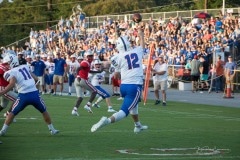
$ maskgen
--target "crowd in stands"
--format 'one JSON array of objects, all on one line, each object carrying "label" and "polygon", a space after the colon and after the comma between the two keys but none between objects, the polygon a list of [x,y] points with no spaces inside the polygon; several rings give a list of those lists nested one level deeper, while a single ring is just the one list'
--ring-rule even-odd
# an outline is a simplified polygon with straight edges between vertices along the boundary
[{"label": "crowd in stands", "polygon": [[[185,20],[180,17],[173,17],[168,20],[164,20],[160,16],[158,20],[153,20],[151,16],[148,20],[140,23],[144,31],[145,39],[146,43],[145,47],[146,57],[149,55],[151,42],[155,44],[155,52],[153,58],[157,57],[160,55],[164,56],[165,61],[170,65],[185,65],[196,56],[203,57],[209,64],[213,63],[213,53],[223,53],[227,58],[231,53],[231,47],[234,45],[238,46],[240,37],[240,16],[233,16],[230,12],[223,15],[221,14],[213,16],[209,19],[201,19],[195,18],[190,21]],[[26,41],[25,46],[20,48],[5,48],[5,52],[10,51],[16,54],[23,54],[23,57],[30,57],[34,60],[36,55],[55,57],[56,53],[60,52],[62,57],[69,60],[71,55],[84,56],[84,53],[88,50],[94,51],[94,56],[102,61],[108,61],[110,56],[117,52],[115,49],[115,37],[120,31],[122,35],[128,36],[133,47],[139,44],[139,38],[137,32],[136,25],[130,20],[106,18],[99,27],[87,32],[87,23],[85,22],[85,18],[76,17],[75,19],[61,18],[55,29],[47,28],[46,30],[36,31],[32,29],[29,36],[29,41]]]}]

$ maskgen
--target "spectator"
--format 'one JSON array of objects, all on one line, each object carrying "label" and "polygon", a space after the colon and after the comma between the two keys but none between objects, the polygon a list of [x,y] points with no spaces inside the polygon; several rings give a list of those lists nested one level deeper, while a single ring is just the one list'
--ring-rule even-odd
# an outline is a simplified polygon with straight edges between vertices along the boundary
[{"label": "spectator", "polygon": [[74,82],[75,78],[77,74],[77,68],[79,68],[80,64],[76,61],[76,57],[74,54],[70,56],[71,60],[71,61],[67,63],[67,66],[68,70],[67,68],[68,74],[68,86],[69,84],[68,91],[68,95],[71,95],[72,91],[72,85]]},{"label": "spectator", "polygon": [[200,65],[200,61],[199,63],[197,55],[195,55],[193,60],[191,62],[191,75],[192,87],[192,91],[193,93],[197,91],[199,86],[198,85],[198,84],[200,73],[199,69]]},{"label": "spectator", "polygon": [[203,56],[201,56],[200,59],[200,68],[199,66],[200,73],[201,89],[200,93],[204,93],[203,92],[205,86],[208,90],[209,86],[208,80],[209,76],[209,63],[205,60]]},{"label": "spectator", "polygon": [[223,91],[224,81],[223,83],[224,72],[224,68],[225,62],[220,58],[222,58],[221,55],[218,55],[216,65],[216,87],[215,85],[217,94],[219,91]]},{"label": "spectator", "polygon": [[152,70],[153,74],[155,74],[154,87],[154,91],[156,100],[155,105],[161,103],[159,96],[159,89],[161,89],[162,97],[162,105],[165,106],[166,106],[166,98],[167,82],[168,70],[167,65],[164,61],[163,55],[162,57],[161,54],[158,58],[158,61],[154,66]]},{"label": "spectator", "polygon": [[53,80],[53,88],[54,92],[53,95],[56,95],[57,87],[58,82],[60,86],[60,94],[58,95],[62,96],[63,87],[64,79],[65,77],[66,79],[67,73],[66,75],[67,71],[67,65],[65,59],[62,58],[60,53],[58,50],[56,54],[57,57],[53,59],[53,61],[55,65]]},{"label": "spectator", "polygon": [[236,72],[237,64],[232,60],[232,56],[230,56],[232,55],[228,56],[228,62],[226,62],[224,70],[224,74],[225,74],[226,81],[228,80],[230,81],[232,93],[234,92],[234,85],[233,85],[235,74],[236,76]]},{"label": "spectator", "polygon": [[32,64],[30,65],[34,67],[34,71],[33,72],[37,77],[39,81],[38,87],[40,94],[44,94],[44,83],[45,85],[44,78],[46,66],[44,62],[40,59],[40,55],[38,55],[40,54],[36,55],[36,60],[31,63]]}]

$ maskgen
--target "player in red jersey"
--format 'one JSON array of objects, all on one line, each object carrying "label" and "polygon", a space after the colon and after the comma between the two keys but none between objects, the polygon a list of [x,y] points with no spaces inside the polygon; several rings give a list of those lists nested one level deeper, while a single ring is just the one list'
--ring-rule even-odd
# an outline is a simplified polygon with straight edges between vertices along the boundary
[{"label": "player in red jersey", "polygon": [[76,90],[77,100],[75,105],[72,111],[72,115],[80,116],[79,115],[77,111],[83,99],[83,90],[85,89],[89,91],[90,91],[91,94],[89,100],[85,106],[84,105],[84,109],[88,111],[89,113],[93,113],[91,109],[91,105],[97,94],[98,94],[101,96],[102,93],[95,88],[88,79],[88,74],[91,73],[101,73],[101,71],[92,71],[91,68],[91,64],[93,60],[93,54],[91,51],[87,51],[85,54],[87,59],[82,61],[80,64],[80,66],[77,70],[77,76],[75,79],[74,83]]},{"label": "player in red jersey", "polygon": [[[17,94],[13,91],[9,91],[9,92],[5,94],[0,97],[0,112],[5,108],[8,106],[9,101],[13,102],[12,103],[16,101],[17,97]],[[8,81],[6,81],[3,77],[4,73],[9,70],[8,65],[4,63],[0,63],[0,91],[4,90],[7,85],[8,85]],[[11,110],[12,108],[12,106],[11,106],[8,111],[4,114],[6,117]]]}]

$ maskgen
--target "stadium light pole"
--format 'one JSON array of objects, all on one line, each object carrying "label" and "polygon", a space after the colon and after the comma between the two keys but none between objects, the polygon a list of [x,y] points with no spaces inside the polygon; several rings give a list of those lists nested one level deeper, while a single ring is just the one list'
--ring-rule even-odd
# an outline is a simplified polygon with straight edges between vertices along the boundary
[{"label": "stadium light pole", "polygon": [[224,17],[225,14],[225,0],[223,0],[222,9],[222,13]]}]

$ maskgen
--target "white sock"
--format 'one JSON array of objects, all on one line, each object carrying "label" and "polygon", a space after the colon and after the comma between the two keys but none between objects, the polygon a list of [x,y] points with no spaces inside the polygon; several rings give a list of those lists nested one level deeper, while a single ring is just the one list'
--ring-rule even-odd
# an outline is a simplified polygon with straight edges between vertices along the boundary
[{"label": "white sock", "polygon": [[5,124],[4,124],[2,128],[2,130],[6,131],[7,130],[9,126]]},{"label": "white sock", "polygon": [[69,93],[71,93],[71,87],[69,85]]},{"label": "white sock", "polygon": [[91,102],[87,102],[87,105],[90,106],[91,106]]},{"label": "white sock", "polygon": [[55,130],[52,124],[49,124],[48,126],[49,130]]},{"label": "white sock", "polygon": [[96,104],[100,103],[100,102],[104,99],[100,96],[95,103]]},{"label": "white sock", "polygon": [[108,109],[112,109],[112,106],[108,106]]},{"label": "white sock", "polygon": [[135,124],[135,126],[141,126],[141,124],[138,120],[138,122],[134,122]]},{"label": "white sock", "polygon": [[79,109],[76,107],[74,107],[73,110],[77,111]]}]

